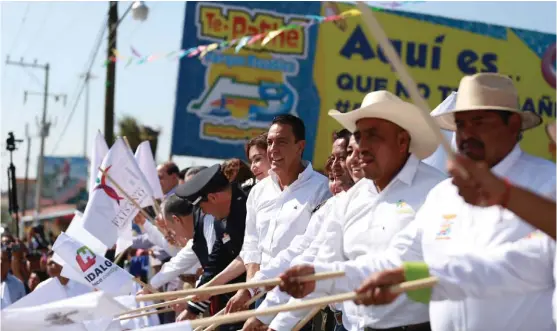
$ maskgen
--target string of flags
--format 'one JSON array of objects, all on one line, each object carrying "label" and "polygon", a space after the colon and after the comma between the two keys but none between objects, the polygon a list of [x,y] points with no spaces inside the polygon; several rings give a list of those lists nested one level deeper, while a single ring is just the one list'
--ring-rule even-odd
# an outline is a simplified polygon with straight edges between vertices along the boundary
[{"label": "string of flags", "polygon": [[[196,57],[201,59],[208,53],[217,50],[222,50],[233,47],[236,54],[244,47],[253,45],[259,41],[262,48],[275,38],[286,31],[302,27],[307,28],[313,25],[342,20],[361,15],[360,11],[356,9],[351,9],[336,15],[325,16],[311,15],[304,15],[308,20],[305,22],[290,24],[273,31],[242,37],[227,41],[217,42],[205,45],[200,45],[186,49],[174,51],[166,54],[158,54],[144,55],[138,51],[132,46],[131,49],[132,56],[124,56],[116,49],[112,50],[113,55],[104,62],[104,67],[110,62],[125,61],[127,67],[134,63],[141,64],[165,58],[169,60],[179,60],[185,57],[191,58]],[[405,4],[423,2],[425,1],[392,1],[394,2],[379,3],[386,7],[391,8],[399,7]],[[384,8],[372,7],[372,11],[383,11]]]}]

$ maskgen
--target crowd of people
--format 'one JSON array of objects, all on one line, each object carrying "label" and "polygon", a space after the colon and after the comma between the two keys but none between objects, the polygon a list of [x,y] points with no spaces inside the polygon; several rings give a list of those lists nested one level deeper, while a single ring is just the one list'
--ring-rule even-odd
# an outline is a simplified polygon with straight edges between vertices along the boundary
[{"label": "crowd of people", "polygon": [[[552,305],[554,290],[556,168],[553,162],[527,154],[518,144],[524,132],[541,124],[538,114],[520,111],[516,87],[507,76],[489,73],[482,73],[462,78],[454,107],[432,117],[441,129],[455,132],[456,152],[446,165],[431,165],[425,160],[439,148],[438,136],[430,128],[420,109],[385,90],[367,93],[359,109],[346,113],[332,111],[328,114],[344,128],[333,135],[330,154],[322,174],[303,158],[306,136],[304,121],[292,115],[277,115],[266,133],[249,140],[244,149],[249,165],[237,158],[209,167],[192,167],[181,170],[171,161],[156,168],[164,195],[159,215],[151,207],[144,210],[156,221],[152,223],[139,213],[134,220],[135,238],[122,265],[132,274],[150,285],[141,289],[136,295],[147,295],[154,289],[161,292],[281,278],[281,285],[273,288],[252,288],[218,295],[198,294],[191,301],[172,305],[173,311],[161,313],[141,326],[166,324],[249,309],[263,310],[272,307],[356,290],[359,298],[326,306],[312,316],[310,310],[297,310],[253,317],[244,322],[217,326],[221,330],[410,330],[414,331],[555,330]],[[45,236],[34,235],[28,244],[36,243],[37,248],[14,249],[24,245],[10,236],[2,236],[2,305],[14,302],[50,277],[66,288],[70,297],[89,289],[60,276],[60,266],[50,259],[53,254],[39,243]],[[389,291],[390,286],[433,276],[438,277],[434,288],[415,290],[402,294]],[[300,281],[301,276],[342,270],[344,277],[316,281]],[[555,124],[547,126],[548,139],[555,158]]]}]

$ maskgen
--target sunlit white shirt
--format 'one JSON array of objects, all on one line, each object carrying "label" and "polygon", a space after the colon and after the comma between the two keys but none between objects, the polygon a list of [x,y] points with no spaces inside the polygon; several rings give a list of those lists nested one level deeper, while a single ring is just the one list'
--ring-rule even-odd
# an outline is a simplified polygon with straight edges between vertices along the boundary
[{"label": "sunlit white shirt", "polygon": [[[339,200],[329,214],[325,229],[325,239],[319,248],[314,264],[318,265],[351,260],[370,252],[380,254],[386,250],[393,237],[410,223],[424,202],[429,191],[447,177],[436,169],[421,162],[415,156],[411,155],[402,169],[388,185],[379,193],[372,180],[362,179]],[[343,318],[343,326],[348,330],[360,330],[365,326],[384,329],[422,323],[429,320],[427,305],[412,301],[403,295],[390,305],[365,307],[357,306],[351,301],[347,301],[342,304]],[[269,326],[273,329],[278,330],[291,329],[308,311],[301,310],[278,315]],[[328,291],[313,293],[312,298],[329,294]],[[358,287],[358,283],[351,283],[347,286]],[[345,278],[339,281],[347,282]]]},{"label": "sunlit white shirt", "polygon": [[[423,261],[429,265],[439,261],[445,261],[454,256],[472,251],[480,252],[495,248],[506,243],[520,240],[535,230],[532,226],[523,221],[510,211],[497,206],[482,208],[466,204],[459,195],[457,189],[449,179],[441,183],[432,190],[412,223],[394,238],[387,252],[380,254],[367,254],[358,258],[354,261],[315,266],[316,272],[339,270],[345,270],[348,279],[317,282],[317,290],[332,293],[352,290],[368,276],[375,272],[400,266],[403,261]],[[552,315],[551,303],[553,290],[546,290],[531,293],[486,299],[468,298],[452,301],[433,301],[429,304],[431,328],[435,331],[465,330],[470,331],[499,330],[555,330]],[[513,183],[542,195],[555,199],[555,166],[552,162],[524,154],[517,144],[512,151],[492,169],[495,174],[506,178]]]},{"label": "sunlit white shirt", "polygon": [[313,170],[310,163],[304,162],[305,168],[295,181],[283,190],[280,188],[277,175],[271,170],[269,176],[259,182],[251,189],[247,202],[246,228],[243,246],[240,256],[245,264],[258,263],[263,269],[270,260],[289,245],[296,236],[304,233],[311,217],[312,210],[331,195],[328,188],[328,178]]}]

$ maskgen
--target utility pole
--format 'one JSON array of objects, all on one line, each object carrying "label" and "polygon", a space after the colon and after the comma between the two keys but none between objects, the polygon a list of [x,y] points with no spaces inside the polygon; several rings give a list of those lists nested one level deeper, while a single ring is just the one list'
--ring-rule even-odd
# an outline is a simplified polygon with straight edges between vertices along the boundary
[{"label": "utility pole", "polygon": [[87,150],[88,132],[88,128],[89,106],[89,86],[90,80],[96,78],[96,76],[94,76],[89,72],[86,73],[81,75],[81,78],[83,78],[85,82],[85,93],[84,126],[84,130],[83,153],[83,157],[86,158],[87,156]]},{"label": "utility pole", "polygon": [[117,1],[110,1],[109,15],[108,20],[108,29],[109,33],[108,37],[107,58],[106,86],[105,101],[105,110],[104,133],[105,138],[108,146],[111,146],[114,140],[114,101],[115,93],[116,61],[111,61],[112,54],[112,50],[117,48],[117,27],[119,22],[118,19],[118,5]]},{"label": "utility pole", "polygon": [[9,212],[14,215],[16,232],[19,237],[19,209],[17,193],[16,169],[13,163],[13,158],[12,153],[17,149],[16,144],[24,141],[22,140],[15,139],[13,132],[8,132],[8,138],[6,141],[6,148],[10,154],[10,164],[8,168],[8,185],[9,207]]},{"label": "utility pole", "polygon": [[24,213],[27,209],[28,205],[27,206],[28,186],[28,177],[30,160],[31,138],[29,131],[29,124],[27,123],[25,127],[25,134],[27,142],[27,146],[25,172],[25,176],[23,192],[23,207],[22,209]]}]

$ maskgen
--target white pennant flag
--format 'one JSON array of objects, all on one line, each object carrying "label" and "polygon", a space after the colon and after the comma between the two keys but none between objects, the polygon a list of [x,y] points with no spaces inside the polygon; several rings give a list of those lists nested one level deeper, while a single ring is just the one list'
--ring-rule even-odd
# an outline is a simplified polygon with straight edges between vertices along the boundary
[{"label": "white pennant flag", "polygon": [[94,141],[93,146],[92,152],[90,158],[89,186],[88,187],[90,195],[96,185],[95,181],[96,181],[98,170],[101,164],[109,149],[106,143],[104,136],[98,131]]},{"label": "white pennant flag", "polygon": [[[152,204],[151,192],[141,171],[131,152],[122,139],[118,138],[108,153],[101,166],[106,175],[99,171],[95,187],[90,196],[84,215],[83,226],[89,233],[97,238],[107,247],[112,247],[119,237],[124,239],[125,244],[129,246],[132,242],[132,221],[138,212],[138,208],[126,198],[121,189],[132,199],[142,207]],[[118,184],[119,188],[110,180],[106,174]]]},{"label": "white pennant flag", "polygon": [[153,193],[153,197],[157,199],[161,199],[164,197],[158,176],[156,168],[156,163],[150,145],[148,141],[144,141],[136,148],[135,158],[141,170],[145,176],[151,188]]},{"label": "white pennant flag", "polygon": [[129,294],[133,288],[133,276],[115,264],[100,255],[96,255],[91,249],[61,232],[53,246],[53,250],[63,259],[66,265],[65,268],[71,267],[92,287],[113,295]]},{"label": "white pennant flag", "polygon": [[[65,234],[88,247],[97,255],[105,256],[107,248],[100,240],[86,231],[83,227],[83,214],[76,210],[74,217],[65,232]],[[62,258],[56,253],[52,256],[54,261],[62,266],[61,276],[71,279],[86,285],[90,286],[89,282],[82,277],[80,273],[73,268],[69,267],[64,267],[67,265]]]},{"label": "white pennant flag", "polygon": [[98,291],[67,299],[29,307],[12,309],[5,309],[1,311],[2,331],[22,331],[53,330],[49,328],[63,327],[67,327],[66,330],[73,330],[80,324],[85,321],[89,321],[110,318],[126,311],[126,308],[108,295],[102,291]]},{"label": "white pennant flag", "polygon": [[[448,175],[446,167],[447,156],[445,151],[443,147],[439,146],[435,152],[430,156],[422,161]],[[453,110],[456,106],[456,102],[457,92],[452,92],[449,96],[430,113],[431,116],[439,115]],[[451,145],[454,151],[456,151],[456,140],[454,132],[449,131],[445,130],[441,130],[446,139],[451,141]]]},{"label": "white pennant flag", "polygon": [[169,330],[180,331],[190,331],[194,330],[192,329],[190,321],[181,321],[183,322],[178,322],[150,327],[140,329],[140,330],[149,331],[165,331]]}]

